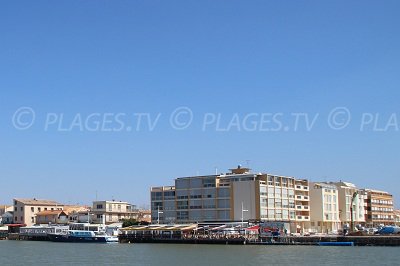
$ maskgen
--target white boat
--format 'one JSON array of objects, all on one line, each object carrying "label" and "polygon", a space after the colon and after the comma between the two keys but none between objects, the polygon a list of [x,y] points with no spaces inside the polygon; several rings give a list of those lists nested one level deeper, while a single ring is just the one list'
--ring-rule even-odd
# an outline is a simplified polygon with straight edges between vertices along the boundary
[{"label": "white boat", "polygon": [[59,233],[48,234],[48,238],[52,241],[57,242],[74,242],[95,243],[118,243],[118,237],[106,234],[106,231],[104,226],[100,224],[78,223],[74,223],[69,225],[69,229]]}]

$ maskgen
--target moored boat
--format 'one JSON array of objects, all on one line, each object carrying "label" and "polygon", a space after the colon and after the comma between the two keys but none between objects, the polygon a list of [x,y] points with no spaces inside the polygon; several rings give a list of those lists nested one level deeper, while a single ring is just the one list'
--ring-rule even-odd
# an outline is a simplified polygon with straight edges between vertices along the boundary
[{"label": "moored boat", "polygon": [[64,231],[59,233],[48,234],[49,240],[55,242],[71,242],[92,243],[114,243],[118,242],[118,237],[105,234],[105,229],[102,225],[98,225],[85,223],[75,223],[70,225],[69,230]]}]

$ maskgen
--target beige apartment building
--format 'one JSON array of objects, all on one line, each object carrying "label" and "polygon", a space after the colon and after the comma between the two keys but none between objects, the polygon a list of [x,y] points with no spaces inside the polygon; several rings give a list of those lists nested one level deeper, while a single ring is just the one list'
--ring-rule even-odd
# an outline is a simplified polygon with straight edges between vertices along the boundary
[{"label": "beige apartment building", "polygon": [[119,222],[123,219],[138,219],[139,213],[135,205],[133,205],[127,202],[111,200],[112,201],[103,200],[105,201],[94,201],[93,206],[91,212],[94,216],[93,219],[95,223],[100,223],[109,224]]},{"label": "beige apartment building", "polygon": [[385,191],[382,191],[370,189],[365,189],[362,191],[366,194],[365,203],[366,209],[367,209],[365,217],[367,227],[368,226],[391,225],[395,224],[394,223],[394,207],[393,196],[389,193]]},{"label": "beige apartment building", "polygon": [[263,173],[251,173],[250,169],[239,166],[229,173],[216,175],[184,177],[175,179],[175,186],[153,187],[151,193],[152,223],[189,223],[202,222],[206,223],[225,222],[246,222],[250,220],[265,222],[280,222],[285,223],[291,232],[304,232],[308,230],[310,219],[310,202],[308,181],[294,178]]},{"label": "beige apartment building", "polygon": [[32,226],[36,222],[35,218],[37,213],[48,210],[52,211],[57,210],[63,210],[63,205],[55,201],[51,200],[35,199],[37,198],[31,199],[25,199],[17,198],[13,200],[14,204],[14,223],[19,224],[25,224],[28,226]]},{"label": "beige apartment building", "polygon": [[336,186],[332,184],[320,183],[310,183],[310,195],[311,201],[310,205],[311,211],[311,231],[317,233],[335,233],[341,228],[340,224],[339,213],[339,198],[338,190]]}]

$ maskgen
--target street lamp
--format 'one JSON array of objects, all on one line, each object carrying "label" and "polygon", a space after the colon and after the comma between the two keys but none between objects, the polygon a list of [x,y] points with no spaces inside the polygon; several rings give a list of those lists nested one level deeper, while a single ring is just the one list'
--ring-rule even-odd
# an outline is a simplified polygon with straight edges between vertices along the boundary
[{"label": "street lamp", "polygon": [[164,211],[160,211],[160,206],[158,206],[157,215],[157,224],[159,224],[159,215],[164,213],[162,212]]}]

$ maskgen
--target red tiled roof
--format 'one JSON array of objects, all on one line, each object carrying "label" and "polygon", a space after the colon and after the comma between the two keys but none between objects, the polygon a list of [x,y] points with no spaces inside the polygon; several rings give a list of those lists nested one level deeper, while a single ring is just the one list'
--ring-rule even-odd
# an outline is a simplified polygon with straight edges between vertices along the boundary
[{"label": "red tiled roof", "polygon": [[48,215],[60,215],[62,213],[66,214],[65,213],[63,210],[45,210],[37,213],[36,214],[37,216]]}]

